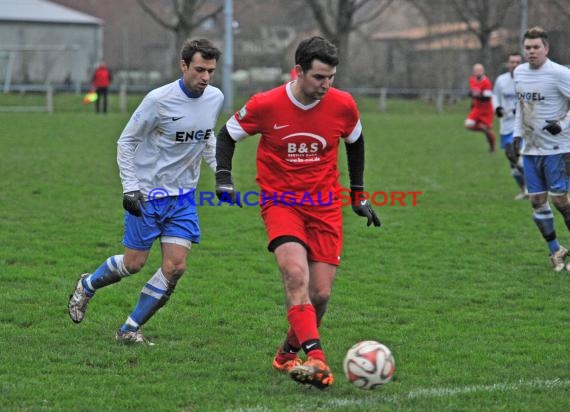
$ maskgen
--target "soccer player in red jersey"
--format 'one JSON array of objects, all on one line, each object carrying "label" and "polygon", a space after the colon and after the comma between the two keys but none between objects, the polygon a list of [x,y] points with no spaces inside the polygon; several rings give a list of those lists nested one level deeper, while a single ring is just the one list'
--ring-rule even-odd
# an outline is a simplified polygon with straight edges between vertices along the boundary
[{"label": "soccer player in red jersey", "polygon": [[[289,330],[273,361],[274,368],[288,373],[293,380],[325,389],[334,382],[322,348],[318,328],[325,313],[340,258],[342,242],[342,214],[338,196],[340,188],[337,160],[339,145],[342,139],[346,145],[351,192],[352,208],[356,214],[367,218],[368,225],[380,226],[380,220],[365,199],[363,182],[364,166],[364,139],[356,103],[350,94],[331,87],[335,76],[338,59],[336,46],[319,36],[303,40],[295,52],[297,79],[271,90],[254,95],[221,129],[217,138],[216,158],[217,162],[216,193],[220,199],[239,204],[239,194],[234,187],[231,175],[233,155],[236,143],[251,135],[261,134],[257,152],[257,182],[261,189],[260,196],[261,213],[269,239],[268,249],[273,253],[282,275],[286,297]],[[308,359],[303,363],[297,354],[302,348]]]},{"label": "soccer player in red jersey", "polygon": [[480,131],[485,134],[489,147],[489,152],[495,152],[495,146],[496,138],[492,130],[494,112],[492,100],[493,88],[491,81],[485,74],[484,66],[478,63],[473,66],[473,74],[469,79],[469,94],[472,98],[472,108],[465,121],[465,127],[470,130],[475,131]]}]

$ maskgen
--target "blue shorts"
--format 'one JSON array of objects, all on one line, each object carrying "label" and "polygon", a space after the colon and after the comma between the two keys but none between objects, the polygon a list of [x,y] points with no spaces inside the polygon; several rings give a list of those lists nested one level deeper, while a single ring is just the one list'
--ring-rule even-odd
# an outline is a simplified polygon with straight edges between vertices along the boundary
[{"label": "blue shorts", "polygon": [[199,243],[200,239],[200,230],[195,202],[191,202],[182,197],[174,196],[150,201],[145,201],[142,210],[143,216],[136,217],[125,211],[125,228],[124,232],[123,245],[131,249],[146,251],[151,249],[152,245],[157,238],[162,237],[169,237],[185,239],[194,243]]},{"label": "blue shorts", "polygon": [[548,192],[553,195],[560,195],[569,191],[570,183],[570,179],[567,167],[567,163],[570,167],[570,153],[563,153],[552,155],[523,155],[524,174],[527,187],[529,194],[536,194]]},{"label": "blue shorts", "polygon": [[508,134],[501,134],[500,137],[500,148],[502,149],[506,149],[507,144],[512,143],[514,139],[513,132],[512,132]]}]

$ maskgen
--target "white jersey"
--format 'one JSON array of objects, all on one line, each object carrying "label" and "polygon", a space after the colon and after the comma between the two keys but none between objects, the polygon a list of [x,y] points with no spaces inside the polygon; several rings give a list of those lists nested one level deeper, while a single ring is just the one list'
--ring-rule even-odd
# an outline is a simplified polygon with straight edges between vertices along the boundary
[{"label": "white jersey", "polygon": [[130,119],[119,138],[117,160],[124,192],[139,190],[146,196],[154,189],[153,195],[157,197],[176,196],[196,188],[200,174],[201,158],[215,171],[215,139],[214,128],[224,100],[222,92],[217,87],[207,86],[202,95],[193,98],[180,79],[153,90],[146,95]]},{"label": "white jersey", "polygon": [[500,135],[507,135],[513,133],[515,120],[517,97],[515,89],[515,83],[512,75],[510,72],[506,72],[497,77],[493,91],[493,104],[494,108],[501,107],[504,109],[503,115],[500,119]]},{"label": "white jersey", "polygon": [[[521,153],[528,155],[549,155],[570,152],[570,120],[568,103],[570,99],[570,69],[551,61],[548,59],[539,69],[531,69],[528,63],[521,64],[514,71],[515,86],[518,98],[519,104],[516,114],[514,135],[524,137],[525,147]],[[542,129],[548,125],[547,120],[558,120],[563,131],[555,136]]]}]

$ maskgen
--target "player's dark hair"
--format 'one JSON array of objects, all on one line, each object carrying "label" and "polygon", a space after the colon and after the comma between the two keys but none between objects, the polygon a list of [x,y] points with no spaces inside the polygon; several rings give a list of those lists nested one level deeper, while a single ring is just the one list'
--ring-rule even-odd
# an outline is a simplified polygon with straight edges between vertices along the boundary
[{"label": "player's dark hair", "polygon": [[311,68],[312,62],[315,59],[334,67],[338,65],[339,61],[337,47],[329,41],[319,36],[313,36],[315,37],[308,38],[302,41],[298,46],[295,53],[295,64],[300,65],[303,71],[307,71]]},{"label": "player's dark hair", "polygon": [[200,53],[203,58],[209,60],[214,59],[217,61],[220,57],[222,53],[219,49],[214,46],[213,43],[206,39],[197,39],[195,40],[187,40],[184,44],[181,50],[181,59],[188,65],[189,65],[195,53]]},{"label": "player's dark hair", "polygon": [[548,47],[548,36],[545,30],[538,26],[536,26],[529,29],[524,33],[523,38],[523,44],[525,39],[541,39],[544,45]]},{"label": "player's dark hair", "polygon": [[512,52],[508,54],[508,56],[509,58],[513,56],[517,56],[522,58],[522,54],[518,52]]}]

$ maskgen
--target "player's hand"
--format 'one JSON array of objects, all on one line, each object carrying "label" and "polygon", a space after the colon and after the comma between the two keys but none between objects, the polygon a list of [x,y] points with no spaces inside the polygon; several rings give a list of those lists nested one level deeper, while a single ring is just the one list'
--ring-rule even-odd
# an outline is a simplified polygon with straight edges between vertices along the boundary
[{"label": "player's hand", "polygon": [[215,175],[216,185],[215,189],[216,195],[221,202],[226,202],[232,205],[238,205],[240,208],[243,207],[238,196],[233,183],[231,175],[231,172],[223,170],[224,171],[217,171]]},{"label": "player's hand", "polygon": [[364,196],[362,188],[356,188],[358,189],[351,188],[351,203],[353,211],[359,216],[367,218],[367,226],[371,226],[373,223],[375,227],[380,227],[382,223]]},{"label": "player's hand", "polygon": [[128,212],[133,215],[137,217],[142,217],[142,212],[141,210],[143,206],[144,197],[142,193],[138,190],[134,191],[127,192],[123,194],[123,208]]},{"label": "player's hand", "polygon": [[504,115],[504,108],[502,106],[498,106],[495,110],[495,113],[497,117],[502,118]]},{"label": "player's hand", "polygon": [[554,120],[545,120],[548,124],[541,130],[545,130],[549,132],[550,134],[555,135],[559,134],[562,130],[562,129],[558,121]]}]

